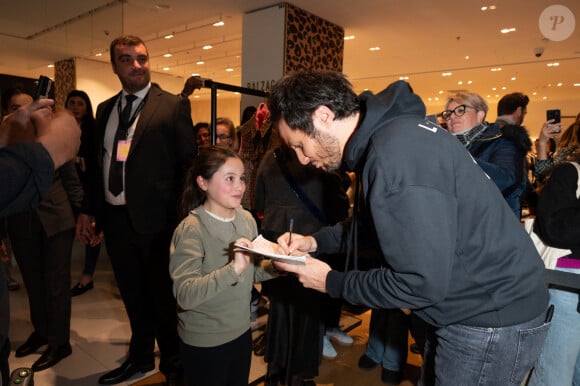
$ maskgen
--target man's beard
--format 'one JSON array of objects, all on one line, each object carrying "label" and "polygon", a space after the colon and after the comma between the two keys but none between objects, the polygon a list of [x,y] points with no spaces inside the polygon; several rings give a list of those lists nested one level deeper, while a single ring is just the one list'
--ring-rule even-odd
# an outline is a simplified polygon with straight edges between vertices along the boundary
[{"label": "man's beard", "polygon": [[339,142],[337,138],[325,133],[315,130],[314,134],[314,138],[317,144],[316,155],[323,165],[323,169],[330,172],[339,170],[342,160],[342,156]]}]

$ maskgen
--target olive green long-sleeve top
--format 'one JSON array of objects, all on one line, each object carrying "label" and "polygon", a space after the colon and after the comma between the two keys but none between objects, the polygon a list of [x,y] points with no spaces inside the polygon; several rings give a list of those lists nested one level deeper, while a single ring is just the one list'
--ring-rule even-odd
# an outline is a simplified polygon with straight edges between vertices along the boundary
[{"label": "olive green long-sleeve top", "polygon": [[248,269],[238,276],[233,268],[233,242],[242,237],[252,240],[257,236],[257,226],[250,213],[241,208],[236,209],[234,219],[230,221],[223,221],[208,214],[201,206],[194,210],[179,224],[174,233],[170,249],[170,274],[173,280],[173,289],[178,305],[178,332],[184,343],[197,347],[210,347],[224,344],[238,337],[250,328],[250,308],[252,284],[256,281],[261,281],[276,277],[269,260],[253,259]]}]

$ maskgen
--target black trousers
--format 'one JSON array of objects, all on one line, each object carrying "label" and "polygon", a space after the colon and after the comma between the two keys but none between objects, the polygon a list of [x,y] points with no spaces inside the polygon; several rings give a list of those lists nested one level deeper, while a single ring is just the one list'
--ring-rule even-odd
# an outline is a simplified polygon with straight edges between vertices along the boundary
[{"label": "black trousers", "polygon": [[249,377],[251,362],[251,331],[247,330],[244,334],[234,340],[218,346],[212,347],[194,347],[181,342],[182,357],[188,386],[247,386]]},{"label": "black trousers", "polygon": [[48,237],[35,210],[20,214],[11,216],[8,221],[8,229],[14,255],[20,269],[29,297],[31,321],[36,332],[41,336],[47,339],[49,346],[54,347],[69,343],[70,333],[71,303],[70,289],[71,283],[71,255],[74,236],[74,229],[67,230]]},{"label": "black trousers", "polygon": [[166,229],[160,233],[150,234],[138,234],[132,226],[125,206],[105,205],[103,227],[105,235],[107,251],[110,257],[112,266],[120,292],[129,320],[132,333],[128,357],[138,363],[152,363],[154,359],[154,347],[156,339],[160,353],[160,369],[164,374],[181,370],[179,351],[179,339],[177,333],[177,323],[176,302],[172,292],[172,284],[169,274],[169,248],[173,229]]}]

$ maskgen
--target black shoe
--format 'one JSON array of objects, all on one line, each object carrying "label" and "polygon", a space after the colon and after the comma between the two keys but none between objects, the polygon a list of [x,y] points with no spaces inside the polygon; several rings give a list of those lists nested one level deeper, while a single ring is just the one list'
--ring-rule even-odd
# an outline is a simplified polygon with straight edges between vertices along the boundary
[{"label": "black shoe", "polygon": [[391,385],[398,385],[401,383],[402,379],[402,373],[398,371],[394,371],[383,368],[382,367],[381,377],[381,381],[386,384]]},{"label": "black shoe", "polygon": [[57,347],[48,347],[38,360],[33,363],[32,368],[33,372],[38,372],[51,367],[55,365],[63,359],[67,357],[72,354],[72,349],[70,343],[67,343]]},{"label": "black shoe", "polygon": [[378,363],[373,361],[372,359],[365,354],[364,355],[360,357],[358,364],[359,369],[366,371],[370,371],[376,367]]},{"label": "black shoe", "polygon": [[71,288],[71,296],[76,296],[81,295],[88,291],[89,290],[94,288],[94,284],[92,280],[87,284],[83,286],[79,281],[74,287]]},{"label": "black shoe", "polygon": [[147,363],[137,363],[130,359],[128,359],[119,367],[101,376],[98,380],[99,384],[117,384],[126,380],[130,378],[138,372],[145,373],[154,369],[155,369],[155,362]]},{"label": "black shoe", "polygon": [[48,342],[47,339],[42,337],[34,331],[28,338],[21,346],[16,349],[15,353],[15,357],[23,357],[31,354],[36,352],[39,348],[49,343]]}]

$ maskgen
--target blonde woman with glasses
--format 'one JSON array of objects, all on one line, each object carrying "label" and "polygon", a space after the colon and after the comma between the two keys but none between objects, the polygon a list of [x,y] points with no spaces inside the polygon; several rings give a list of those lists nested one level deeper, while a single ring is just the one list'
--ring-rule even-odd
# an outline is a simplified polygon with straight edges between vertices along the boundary
[{"label": "blonde woman with glasses", "polygon": [[525,128],[519,125],[507,125],[501,128],[496,124],[490,124],[484,121],[489,107],[484,99],[478,94],[466,92],[461,92],[449,97],[441,115],[447,124],[447,130],[461,141],[483,170],[499,188],[510,207],[518,219],[521,217],[521,197],[526,187],[526,155],[531,147],[531,142]]}]

